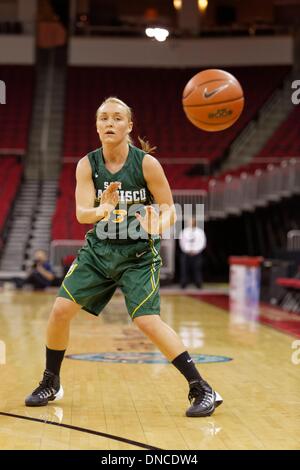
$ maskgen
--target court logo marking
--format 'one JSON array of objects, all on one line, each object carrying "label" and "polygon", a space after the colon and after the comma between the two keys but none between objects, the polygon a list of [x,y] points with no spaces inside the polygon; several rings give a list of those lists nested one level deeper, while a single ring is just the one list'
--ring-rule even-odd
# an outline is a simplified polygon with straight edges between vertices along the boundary
[{"label": "court logo marking", "polygon": [[[162,354],[154,352],[147,352],[143,353],[133,352],[123,352],[119,353],[115,352],[108,352],[104,353],[98,353],[76,354],[67,355],[66,357],[70,359],[76,360],[96,362],[116,363],[139,364],[169,364],[169,362]],[[227,362],[232,360],[232,358],[224,356],[209,355],[199,354],[192,354],[191,356],[192,360],[196,363],[204,363]]]}]

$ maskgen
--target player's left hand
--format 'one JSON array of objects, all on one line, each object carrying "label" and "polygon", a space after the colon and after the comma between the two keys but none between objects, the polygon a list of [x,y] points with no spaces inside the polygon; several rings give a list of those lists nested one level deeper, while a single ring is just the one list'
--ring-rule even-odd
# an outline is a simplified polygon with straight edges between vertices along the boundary
[{"label": "player's left hand", "polygon": [[143,217],[138,213],[134,214],[139,221],[142,227],[147,233],[152,234],[152,235],[159,234],[159,215],[156,211],[152,206],[145,206],[145,216]]}]

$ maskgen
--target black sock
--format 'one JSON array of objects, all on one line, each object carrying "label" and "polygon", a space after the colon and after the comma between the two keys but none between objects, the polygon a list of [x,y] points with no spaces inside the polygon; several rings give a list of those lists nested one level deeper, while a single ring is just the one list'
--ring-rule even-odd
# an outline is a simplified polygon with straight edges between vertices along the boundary
[{"label": "black sock", "polygon": [[65,351],[66,350],[55,350],[49,349],[46,345],[46,369],[50,371],[56,375],[59,375],[62,361],[64,357]]},{"label": "black sock", "polygon": [[198,371],[195,365],[188,352],[186,351],[185,351],[174,359],[172,363],[184,376],[189,383],[193,381],[201,379],[201,376]]}]

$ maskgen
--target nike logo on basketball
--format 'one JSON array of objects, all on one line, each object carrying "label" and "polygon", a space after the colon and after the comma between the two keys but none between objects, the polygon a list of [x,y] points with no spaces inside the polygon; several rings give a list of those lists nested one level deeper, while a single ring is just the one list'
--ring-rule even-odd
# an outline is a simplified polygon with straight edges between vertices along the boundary
[{"label": "nike logo on basketball", "polygon": [[207,90],[207,88],[205,88],[204,93],[204,98],[209,98],[213,96],[221,91],[225,89],[230,85],[228,84],[224,84],[210,91]]},{"label": "nike logo on basketball", "polygon": [[145,254],[146,253],[148,252],[146,251],[141,252],[143,253],[136,253],[136,257],[138,258]]}]

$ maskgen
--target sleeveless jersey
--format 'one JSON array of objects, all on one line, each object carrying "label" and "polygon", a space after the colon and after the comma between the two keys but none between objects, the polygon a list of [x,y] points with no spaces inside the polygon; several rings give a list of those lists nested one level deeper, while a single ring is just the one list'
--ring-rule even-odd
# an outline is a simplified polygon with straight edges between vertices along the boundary
[{"label": "sleeveless jersey", "polygon": [[103,219],[96,223],[92,230],[93,236],[101,240],[107,240],[116,243],[126,243],[134,242],[139,239],[157,238],[150,235],[143,230],[135,216],[136,211],[144,215],[143,206],[152,204],[154,199],[148,188],[143,175],[142,165],[143,159],[147,153],[132,145],[129,145],[129,151],[127,159],[121,169],[115,173],[111,173],[105,166],[105,164],[102,147],[88,154],[89,161],[92,169],[92,176],[95,188],[95,207],[99,205],[101,196],[104,190],[108,187],[111,182],[119,181],[122,187],[118,190],[119,194],[119,202],[115,209],[111,213],[109,218]]}]

